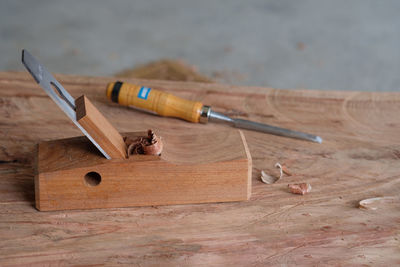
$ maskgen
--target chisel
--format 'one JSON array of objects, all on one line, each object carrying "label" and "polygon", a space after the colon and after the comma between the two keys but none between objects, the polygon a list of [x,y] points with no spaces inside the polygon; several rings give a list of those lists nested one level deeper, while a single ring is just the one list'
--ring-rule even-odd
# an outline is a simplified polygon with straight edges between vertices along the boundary
[{"label": "chisel", "polygon": [[257,131],[281,136],[306,140],[318,143],[322,143],[322,138],[311,134],[295,131],[274,126],[236,118],[231,118],[223,114],[213,111],[210,106],[204,105],[200,102],[192,101],[180,98],[168,93],[150,88],[117,81],[118,82],[109,83],[106,91],[107,97],[111,100],[124,106],[128,106],[152,112],[162,116],[174,117],[183,119],[187,121],[196,123],[218,122],[222,122],[233,126],[239,128]]}]

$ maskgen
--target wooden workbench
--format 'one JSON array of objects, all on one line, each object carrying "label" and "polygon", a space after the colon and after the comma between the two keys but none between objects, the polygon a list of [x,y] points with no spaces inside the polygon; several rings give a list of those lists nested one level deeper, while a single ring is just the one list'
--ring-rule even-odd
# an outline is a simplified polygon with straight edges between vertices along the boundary
[{"label": "wooden workbench", "polygon": [[[37,264],[72,265],[114,265],[119,263],[138,266],[190,266],[313,265],[346,266],[359,265],[392,266],[400,264],[400,205],[398,200],[380,204],[376,210],[363,210],[358,208],[358,201],[374,197],[392,197],[396,200],[400,195],[400,93],[371,93],[289,90],[177,82],[124,80],[156,88],[164,88],[176,95],[211,105],[218,111],[234,116],[317,134],[325,139],[322,145],[253,132],[244,131],[253,160],[253,182],[251,199],[246,202],[69,211],[39,212],[34,207],[34,158],[35,144],[41,141],[81,135],[78,130],[27,73],[1,72],[0,77],[0,266]],[[171,118],[163,118],[143,113],[111,103],[105,97],[105,84],[116,79],[55,75],[75,98],[84,92],[120,132],[141,131],[151,128],[170,133],[202,133],[211,137],[215,131],[236,129],[216,124],[198,125]],[[277,162],[285,164],[293,174],[271,185],[263,184],[259,179],[262,168],[271,173],[278,171],[272,166]],[[313,188],[311,194],[302,196],[287,192],[287,184],[293,182],[310,182]]]}]

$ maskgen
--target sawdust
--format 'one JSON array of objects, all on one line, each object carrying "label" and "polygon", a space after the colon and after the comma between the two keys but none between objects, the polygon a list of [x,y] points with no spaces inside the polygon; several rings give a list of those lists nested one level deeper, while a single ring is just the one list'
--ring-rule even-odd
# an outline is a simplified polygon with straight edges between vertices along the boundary
[{"label": "sawdust", "polygon": [[151,79],[163,80],[178,81],[187,81],[200,82],[211,83],[215,81],[206,76],[198,72],[196,67],[188,64],[181,60],[162,59],[160,60],[154,61],[146,64],[140,65],[131,69],[126,69],[116,74],[117,77],[126,77],[130,78]]},{"label": "sawdust", "polygon": [[248,79],[249,78],[245,75],[236,71],[227,70],[223,70],[221,71],[214,71],[212,74],[213,79],[217,81],[218,82],[222,82],[231,84],[239,82],[242,82]]},{"label": "sawdust", "polygon": [[302,42],[298,42],[296,46],[297,46],[297,50],[303,51],[305,48],[305,44]]},{"label": "sawdust", "polygon": [[114,75],[118,77],[146,79],[153,80],[188,81],[196,82],[213,83],[215,82],[232,84],[245,81],[248,77],[236,71],[228,70],[212,71],[211,78],[199,72],[196,66],[188,64],[182,60],[168,59],[162,59],[123,70]]}]

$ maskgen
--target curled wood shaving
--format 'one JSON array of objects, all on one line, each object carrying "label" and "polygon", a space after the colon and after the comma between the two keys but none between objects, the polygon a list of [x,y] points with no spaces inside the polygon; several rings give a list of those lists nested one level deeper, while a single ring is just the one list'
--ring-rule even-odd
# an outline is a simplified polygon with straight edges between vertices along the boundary
[{"label": "curled wood shaving", "polygon": [[308,183],[300,183],[298,184],[288,184],[288,187],[291,193],[295,194],[299,194],[303,195],[310,192],[312,188],[310,184]]},{"label": "curled wood shaving", "polygon": [[390,204],[395,202],[396,200],[396,198],[392,197],[374,197],[376,198],[372,198],[361,200],[359,203],[359,207],[360,209],[373,210],[377,210],[380,205]]},{"label": "curled wood shaving", "polygon": [[283,173],[283,169],[281,164],[280,163],[276,163],[275,166],[275,168],[278,168],[280,172],[280,175],[278,181],[281,177],[282,179]]},{"label": "curled wood shaving", "polygon": [[139,137],[135,139],[128,138],[124,138],[124,140],[127,146],[127,151],[128,157],[132,155],[142,154],[149,155],[160,155],[162,151],[163,147],[163,144],[160,137],[156,136],[154,132],[152,130],[148,130],[148,136],[143,137]]},{"label": "curled wood shaving", "polygon": [[[289,176],[292,176],[292,174],[288,168],[286,167],[288,166],[282,165],[281,164],[281,168],[283,172],[283,173]],[[277,164],[279,164],[278,162]]]},{"label": "curled wood shaving", "polygon": [[275,176],[272,176],[268,174],[263,170],[261,172],[261,178],[262,182],[266,183],[267,184],[272,184],[276,182],[280,179],[282,178],[284,172],[283,169],[282,165],[280,163],[276,163],[275,166],[275,168],[278,168],[280,172],[280,173],[279,177]]},{"label": "curled wood shaving", "polygon": [[263,182],[267,184],[272,184],[276,182],[276,181],[280,179],[278,177],[274,177],[266,173],[262,170],[261,173],[261,178],[262,182]]}]

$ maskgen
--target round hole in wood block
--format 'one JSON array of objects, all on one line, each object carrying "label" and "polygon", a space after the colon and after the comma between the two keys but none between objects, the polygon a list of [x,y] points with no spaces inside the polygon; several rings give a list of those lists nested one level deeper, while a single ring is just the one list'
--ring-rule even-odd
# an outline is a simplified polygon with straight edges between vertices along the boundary
[{"label": "round hole in wood block", "polygon": [[88,172],[84,177],[86,184],[90,186],[96,186],[100,184],[101,180],[101,175],[99,173],[95,172]]}]

